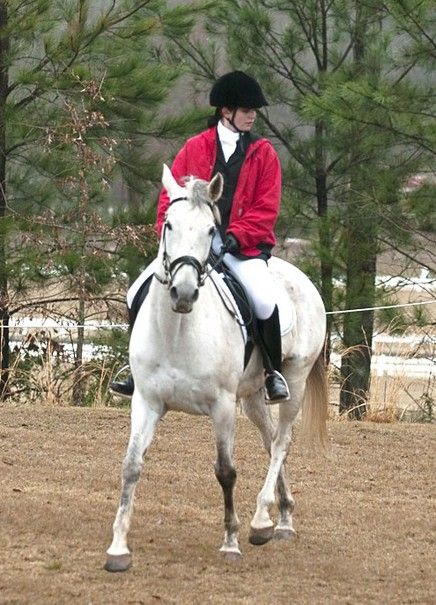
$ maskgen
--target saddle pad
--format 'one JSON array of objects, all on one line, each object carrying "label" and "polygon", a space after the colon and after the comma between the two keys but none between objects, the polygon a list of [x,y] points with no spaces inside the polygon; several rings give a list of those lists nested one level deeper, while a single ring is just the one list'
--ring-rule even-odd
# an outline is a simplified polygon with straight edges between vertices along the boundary
[{"label": "saddle pad", "polygon": [[294,305],[290,303],[289,296],[282,284],[276,281],[277,307],[278,305],[281,333],[282,337],[283,336],[290,332],[294,325],[296,320],[295,313],[295,309]]}]

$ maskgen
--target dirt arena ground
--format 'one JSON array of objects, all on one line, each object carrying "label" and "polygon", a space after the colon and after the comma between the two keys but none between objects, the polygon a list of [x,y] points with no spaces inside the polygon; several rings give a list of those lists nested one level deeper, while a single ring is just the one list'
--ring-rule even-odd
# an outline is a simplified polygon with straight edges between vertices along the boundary
[{"label": "dirt arena ground", "polygon": [[133,568],[123,574],[109,574],[102,569],[118,499],[120,468],[128,437],[130,416],[127,410],[0,406],[0,604],[152,604],[156,603],[215,604],[436,604],[435,503],[436,426],[412,424],[378,424],[336,421],[329,424],[331,449],[327,459],[306,453],[296,444],[287,464],[296,502],[295,524],[299,537],[291,542],[273,542],[258,548],[247,542],[249,523],[268,463],[255,428],[242,415],[238,419],[235,460],[238,472],[236,498],[241,524],[242,561],[233,565],[220,559],[218,552],[223,534],[221,492],[213,474],[214,446],[208,419],[171,414],[161,422],[138,489],[130,539],[134,554]]}]

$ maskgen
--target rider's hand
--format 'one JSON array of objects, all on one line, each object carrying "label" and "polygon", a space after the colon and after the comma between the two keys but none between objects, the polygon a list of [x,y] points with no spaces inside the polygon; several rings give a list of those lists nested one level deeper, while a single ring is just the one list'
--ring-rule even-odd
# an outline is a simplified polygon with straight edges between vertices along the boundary
[{"label": "rider's hand", "polygon": [[227,233],[224,243],[224,250],[229,253],[235,253],[239,251],[240,247],[239,243],[235,236],[231,233]]}]

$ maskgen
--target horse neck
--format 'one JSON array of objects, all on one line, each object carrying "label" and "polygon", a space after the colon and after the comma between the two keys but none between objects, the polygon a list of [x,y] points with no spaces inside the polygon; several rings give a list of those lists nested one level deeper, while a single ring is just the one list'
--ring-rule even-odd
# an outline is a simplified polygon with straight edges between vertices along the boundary
[{"label": "horse neck", "polygon": [[160,338],[163,338],[168,341],[177,340],[180,330],[187,331],[191,328],[198,327],[205,317],[204,306],[210,299],[213,293],[208,279],[202,287],[199,298],[195,303],[191,312],[187,314],[174,312],[171,306],[171,300],[169,291],[166,285],[162,284],[154,277],[151,285],[148,297],[149,301],[148,307],[149,311],[151,324],[157,332]]},{"label": "horse neck", "polygon": [[201,288],[198,299],[194,304],[191,313],[183,314],[173,311],[169,292],[166,286],[153,279],[147,299],[147,305],[140,320],[142,325],[139,329],[141,342],[146,341],[148,349],[157,351],[175,363],[203,365],[206,351],[213,351],[208,363],[210,367],[214,365],[218,372],[220,367],[228,367],[229,360],[233,355],[236,364],[243,359],[244,342],[239,329],[233,318],[225,308],[211,279],[207,279]]}]

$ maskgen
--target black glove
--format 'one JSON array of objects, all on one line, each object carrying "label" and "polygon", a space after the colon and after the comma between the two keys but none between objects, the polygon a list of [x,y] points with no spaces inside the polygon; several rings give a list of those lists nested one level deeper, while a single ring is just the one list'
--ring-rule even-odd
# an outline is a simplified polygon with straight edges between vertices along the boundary
[{"label": "black glove", "polygon": [[227,233],[224,243],[224,250],[229,253],[235,253],[239,251],[240,247],[239,243],[235,236],[231,233]]}]

